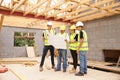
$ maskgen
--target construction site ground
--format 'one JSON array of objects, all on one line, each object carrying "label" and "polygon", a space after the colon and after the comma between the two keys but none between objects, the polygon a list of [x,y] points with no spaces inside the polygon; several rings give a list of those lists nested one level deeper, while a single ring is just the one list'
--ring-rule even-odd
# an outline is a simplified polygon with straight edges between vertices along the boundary
[{"label": "construction site ground", "polygon": [[[69,71],[72,67],[72,65],[68,64],[68,67],[66,72],[61,71],[55,72],[54,69],[51,69],[51,59],[49,57],[45,59],[45,62],[43,67],[43,71],[41,73],[39,70],[40,57],[35,57],[37,58],[15,58],[5,59],[1,59],[3,60],[3,64],[9,69],[8,71],[4,73],[0,73],[0,80],[120,80],[120,74],[116,73],[103,71],[90,68],[88,68],[88,73],[86,75],[82,76],[75,76],[75,74],[73,74],[69,73]],[[57,64],[57,61],[55,57],[55,64]],[[77,68],[77,73],[79,70],[79,65]],[[10,63],[5,62],[7,63],[4,62],[5,60],[9,62]],[[1,65],[0,67],[2,67]]]}]

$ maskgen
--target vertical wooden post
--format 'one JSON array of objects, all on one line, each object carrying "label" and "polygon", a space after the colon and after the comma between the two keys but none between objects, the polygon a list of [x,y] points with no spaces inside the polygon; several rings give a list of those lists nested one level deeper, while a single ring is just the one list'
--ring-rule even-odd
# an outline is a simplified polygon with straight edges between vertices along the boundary
[{"label": "vertical wooden post", "polygon": [[[0,14],[0,32],[1,32],[2,24],[3,23],[4,15],[3,14]],[[0,40],[0,60],[2,60],[2,48],[1,48],[2,45],[1,45],[1,40]],[[0,62],[0,65],[2,65],[2,62]],[[1,35],[1,34],[0,35]],[[1,38],[0,38],[1,39]]]},{"label": "vertical wooden post", "polygon": [[4,16],[2,13],[0,16],[0,30],[1,32],[2,24],[3,24]]}]

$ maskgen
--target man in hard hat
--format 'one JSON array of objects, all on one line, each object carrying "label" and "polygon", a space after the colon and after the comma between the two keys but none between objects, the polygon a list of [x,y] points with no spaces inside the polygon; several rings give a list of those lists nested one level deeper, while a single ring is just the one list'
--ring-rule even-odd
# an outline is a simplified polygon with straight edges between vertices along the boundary
[{"label": "man in hard hat", "polygon": [[84,74],[87,74],[87,67],[86,54],[88,50],[88,45],[87,34],[83,28],[84,28],[84,24],[81,22],[77,22],[76,24],[76,28],[79,32],[78,46],[77,50],[78,56],[79,54],[80,64],[80,69],[79,67],[80,71],[74,75],[78,76],[84,76]]},{"label": "man in hard hat", "polygon": [[46,54],[47,54],[48,50],[50,50],[51,58],[52,68],[54,69],[55,66],[54,61],[54,47],[48,43],[48,38],[49,34],[55,34],[55,32],[52,28],[52,22],[48,22],[47,24],[47,28],[49,28],[43,32],[43,41],[45,44],[44,45],[43,52],[40,65],[40,71],[43,71],[43,66]]},{"label": "man in hard hat", "polygon": [[[63,72],[66,72],[67,66],[67,46],[66,44],[66,48],[59,48],[58,51],[57,63],[57,67],[56,67],[55,71],[61,71],[61,64],[63,60],[63,66],[62,64],[63,70]],[[65,32],[66,28],[66,26],[61,26],[60,29],[60,33],[57,34],[58,36],[63,37],[66,43],[69,41],[69,37],[67,33]],[[62,44],[61,42],[60,44]]]},{"label": "man in hard hat", "polygon": [[74,25],[73,24],[70,28],[70,41],[69,42],[70,46],[70,50],[73,61],[73,67],[70,71],[70,73],[76,73],[77,64],[78,62],[77,55],[76,51],[77,53],[77,44],[78,36],[75,31],[76,30],[76,26]]}]

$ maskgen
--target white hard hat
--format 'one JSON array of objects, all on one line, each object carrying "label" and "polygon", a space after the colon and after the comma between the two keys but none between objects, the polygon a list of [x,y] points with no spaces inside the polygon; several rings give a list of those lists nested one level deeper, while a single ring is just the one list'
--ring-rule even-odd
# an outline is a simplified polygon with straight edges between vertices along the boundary
[{"label": "white hard hat", "polygon": [[47,25],[52,26],[52,22],[49,21],[47,24]]},{"label": "white hard hat", "polygon": [[84,26],[83,22],[80,21],[76,23],[76,27],[80,26]]}]

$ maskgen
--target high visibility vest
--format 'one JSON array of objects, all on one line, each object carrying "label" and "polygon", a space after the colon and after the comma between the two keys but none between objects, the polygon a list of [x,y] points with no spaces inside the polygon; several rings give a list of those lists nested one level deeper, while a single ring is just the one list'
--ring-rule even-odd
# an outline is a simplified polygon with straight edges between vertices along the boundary
[{"label": "high visibility vest", "polygon": [[[70,43],[70,49],[73,50],[77,50],[77,46],[78,48],[77,44],[79,43],[75,42],[74,43]],[[76,35],[76,33],[72,34],[70,36],[70,41],[74,40],[74,39]]]},{"label": "high visibility vest", "polygon": [[49,46],[50,44],[48,42],[48,38],[49,34],[55,34],[55,31],[54,30],[50,30],[50,32],[47,30],[46,29],[43,33],[44,35],[45,41],[44,39],[45,46]]},{"label": "high visibility vest", "polygon": [[[80,49],[80,51],[87,51],[88,49],[88,44],[87,37],[88,39],[87,34],[84,30],[82,30],[83,34],[83,39],[84,37],[83,42],[83,43]],[[80,38],[78,38],[78,46],[79,44]],[[81,34],[77,35],[80,36],[80,35]]]}]

